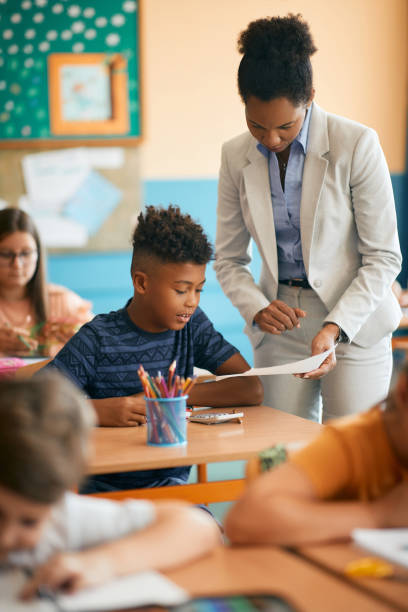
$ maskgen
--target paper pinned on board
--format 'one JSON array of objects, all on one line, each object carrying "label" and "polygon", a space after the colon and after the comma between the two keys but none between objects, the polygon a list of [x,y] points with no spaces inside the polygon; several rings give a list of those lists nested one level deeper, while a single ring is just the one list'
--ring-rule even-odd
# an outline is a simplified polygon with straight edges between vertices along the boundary
[{"label": "paper pinned on board", "polygon": [[67,200],[74,195],[90,172],[90,162],[83,148],[74,148],[56,151],[30,154],[25,156],[22,161],[23,173],[29,201],[35,210],[58,214]]},{"label": "paper pinned on board", "polygon": [[118,204],[122,197],[122,192],[114,185],[104,177],[95,171],[91,171],[81,185],[77,191],[66,203],[62,212],[63,216],[78,222],[88,231],[90,235],[94,235],[106,219]]},{"label": "paper pinned on board", "polygon": [[228,377],[239,376],[259,376],[285,374],[300,374],[310,372],[318,368],[330,353],[334,351],[337,345],[335,345],[330,349],[317,355],[314,355],[305,359],[282,365],[258,368],[252,368],[243,373],[219,376],[216,376],[215,380],[218,381]]}]

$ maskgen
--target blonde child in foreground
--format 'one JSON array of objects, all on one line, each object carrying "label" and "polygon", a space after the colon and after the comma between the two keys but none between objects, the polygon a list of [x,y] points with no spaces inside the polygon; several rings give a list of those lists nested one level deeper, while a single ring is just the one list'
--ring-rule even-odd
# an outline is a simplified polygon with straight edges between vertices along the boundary
[{"label": "blonde child in foreground", "polygon": [[[253,543],[285,545],[298,545],[347,538],[353,528],[387,528],[408,526],[408,363],[405,363],[394,389],[386,401],[367,412],[337,420],[326,426],[315,440],[289,457],[289,461],[258,477],[248,487],[243,496],[230,511],[226,518],[225,531],[232,542],[242,544]],[[247,466],[251,472],[258,471],[258,458]]]},{"label": "blonde child in foreground", "polygon": [[84,587],[96,585],[118,576],[148,569],[163,569],[181,564],[210,550],[219,542],[219,530],[211,517],[201,510],[178,502],[165,502],[158,504],[140,500],[120,503],[76,495],[67,491],[77,486],[83,474],[88,456],[88,434],[94,418],[90,405],[68,381],[56,375],[19,382],[5,381],[0,384],[0,548],[0,564],[29,568],[33,572],[20,595],[25,599],[33,598],[39,585],[52,589],[72,592]]}]

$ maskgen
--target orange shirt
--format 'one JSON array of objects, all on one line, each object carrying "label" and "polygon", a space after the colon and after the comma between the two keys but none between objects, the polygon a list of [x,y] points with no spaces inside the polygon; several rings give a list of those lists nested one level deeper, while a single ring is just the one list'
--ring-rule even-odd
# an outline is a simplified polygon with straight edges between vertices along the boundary
[{"label": "orange shirt", "polygon": [[312,483],[319,499],[352,499],[367,501],[379,498],[401,481],[407,479],[408,474],[399,463],[389,443],[383,423],[381,408],[377,406],[367,412],[336,420],[325,426],[321,434],[313,441],[300,450],[290,455],[290,461],[305,473]]},{"label": "orange shirt", "polygon": [[[13,334],[16,338],[23,339],[24,343],[14,354],[20,356],[54,356],[74,333],[78,330],[81,325],[93,318],[91,310],[91,303],[65,287],[53,284],[47,284],[48,310],[48,321],[40,322],[36,321],[33,306],[28,298],[11,304],[0,300],[0,330],[4,330],[9,334]],[[8,354],[3,348],[0,341],[0,354]]]}]

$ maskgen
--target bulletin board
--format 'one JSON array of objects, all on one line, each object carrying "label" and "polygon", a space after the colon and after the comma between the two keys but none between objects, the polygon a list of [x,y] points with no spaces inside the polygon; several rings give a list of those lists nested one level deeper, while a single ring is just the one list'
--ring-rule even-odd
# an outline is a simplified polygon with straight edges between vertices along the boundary
[{"label": "bulletin board", "polygon": [[50,148],[83,144],[132,145],[137,143],[142,134],[140,77],[140,0],[1,0],[0,42],[0,148]]}]

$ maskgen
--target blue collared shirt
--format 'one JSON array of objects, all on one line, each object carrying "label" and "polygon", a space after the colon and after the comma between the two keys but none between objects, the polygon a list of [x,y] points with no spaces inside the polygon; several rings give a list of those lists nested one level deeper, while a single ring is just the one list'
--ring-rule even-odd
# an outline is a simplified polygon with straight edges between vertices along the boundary
[{"label": "blue collared shirt", "polygon": [[282,188],[277,157],[275,153],[270,151],[262,143],[257,145],[258,150],[268,159],[270,184],[277,246],[279,271],[279,280],[307,277],[304,265],[301,242],[300,223],[300,208],[304,162],[307,150],[309,126],[312,109],[312,105],[307,113],[302,127],[298,135],[291,145],[285,178],[285,192]]}]

